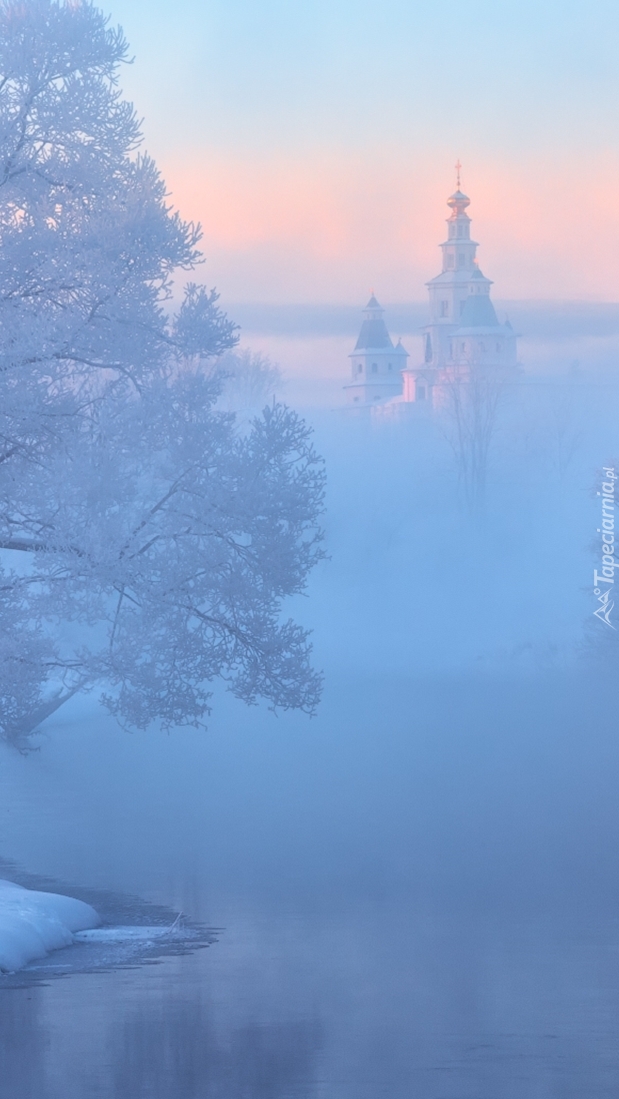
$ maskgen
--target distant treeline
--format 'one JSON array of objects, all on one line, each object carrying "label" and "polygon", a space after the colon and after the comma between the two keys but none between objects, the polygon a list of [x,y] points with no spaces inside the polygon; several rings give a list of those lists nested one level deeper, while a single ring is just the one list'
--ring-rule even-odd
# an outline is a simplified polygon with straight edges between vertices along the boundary
[{"label": "distant treeline", "polygon": [[[619,303],[603,303],[572,301],[506,301],[497,300],[495,304],[500,321],[508,317],[517,332],[529,338],[554,339],[580,336],[603,337],[619,334]],[[245,333],[298,337],[357,336],[361,320],[361,307],[346,305],[237,303],[229,306],[230,314]],[[414,334],[428,321],[427,305],[423,302],[384,304],[386,321],[392,337]]]}]

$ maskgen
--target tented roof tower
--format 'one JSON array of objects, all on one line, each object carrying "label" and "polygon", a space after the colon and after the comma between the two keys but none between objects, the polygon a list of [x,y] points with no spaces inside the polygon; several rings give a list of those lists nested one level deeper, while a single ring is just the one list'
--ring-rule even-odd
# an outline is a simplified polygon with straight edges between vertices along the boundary
[{"label": "tented roof tower", "polygon": [[366,405],[384,401],[400,395],[402,391],[401,370],[406,367],[408,355],[400,341],[394,346],[384,320],[384,312],[373,292],[363,312],[363,320],[354,351],[350,354],[351,366],[351,382],[345,387],[349,403]]}]

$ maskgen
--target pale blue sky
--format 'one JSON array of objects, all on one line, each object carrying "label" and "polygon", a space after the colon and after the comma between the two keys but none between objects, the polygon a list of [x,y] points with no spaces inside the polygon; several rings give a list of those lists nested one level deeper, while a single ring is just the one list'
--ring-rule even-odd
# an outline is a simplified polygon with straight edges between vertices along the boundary
[{"label": "pale blue sky", "polygon": [[364,146],[383,140],[409,142],[419,140],[532,149],[550,144],[573,149],[575,158],[588,147],[617,140],[619,101],[619,5],[616,0],[568,0],[547,2],[486,0],[441,0],[423,3],[400,0],[314,0],[310,5],[286,0],[115,0],[108,10],[124,27],[137,56],[136,67],[124,83],[147,118],[147,132],[168,148],[201,141],[228,149],[242,142],[269,149],[302,144]]},{"label": "pale blue sky", "polygon": [[619,270],[615,240],[619,230],[619,205],[613,199],[619,172],[619,3],[615,0],[521,0],[517,4],[500,0],[313,0],[312,4],[275,0],[110,0],[109,13],[124,27],[137,61],[123,73],[123,86],[145,120],[146,146],[162,167],[180,212],[203,222],[206,247],[217,281],[234,300],[356,300],[375,284],[394,300],[424,297],[423,281],[435,273],[445,200],[454,183],[453,164],[460,156],[476,234],[501,297],[619,298]]}]

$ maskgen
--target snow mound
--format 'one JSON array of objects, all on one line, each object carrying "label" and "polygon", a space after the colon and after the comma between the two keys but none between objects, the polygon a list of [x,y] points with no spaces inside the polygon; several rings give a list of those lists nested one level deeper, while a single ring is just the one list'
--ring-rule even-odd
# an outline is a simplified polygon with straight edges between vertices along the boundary
[{"label": "snow mound", "polygon": [[30,890],[0,878],[0,972],[14,972],[24,967],[30,962],[44,957],[50,951],[71,945],[74,941],[73,933],[96,927],[101,923],[96,911],[84,902],[61,895]]}]

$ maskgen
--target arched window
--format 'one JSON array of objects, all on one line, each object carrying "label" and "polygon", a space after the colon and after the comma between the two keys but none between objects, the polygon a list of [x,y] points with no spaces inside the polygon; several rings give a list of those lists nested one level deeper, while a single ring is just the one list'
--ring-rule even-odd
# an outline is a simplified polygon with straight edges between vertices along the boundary
[{"label": "arched window", "polygon": [[377,363],[372,363],[371,370],[372,373],[377,373],[378,371],[378,367]]},{"label": "arched window", "polygon": [[426,386],[424,382],[419,379],[416,382],[415,392],[416,400],[426,400]]},{"label": "arched window", "polygon": [[360,374],[362,373],[363,368],[362,363],[359,363],[357,369],[357,373]]},{"label": "arched window", "polygon": [[431,339],[429,334],[427,333],[425,343],[425,362],[430,363],[432,360],[432,346]]},{"label": "arched window", "polygon": [[392,369],[392,364],[390,363],[388,363],[388,370],[391,371]]},{"label": "arched window", "polygon": [[440,314],[442,318],[449,316],[449,300],[442,300],[440,304]]}]

